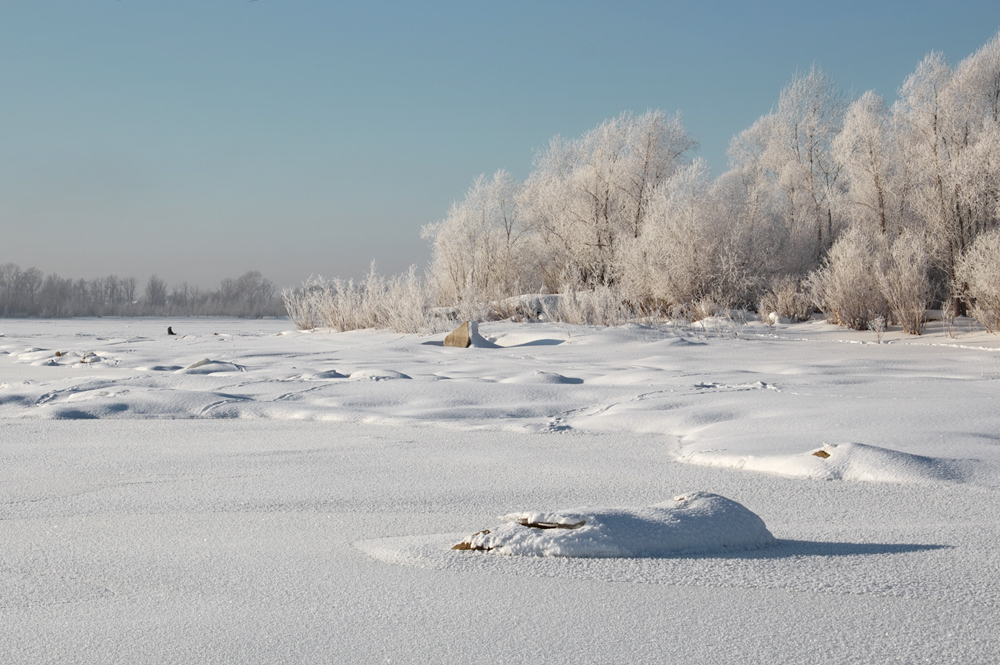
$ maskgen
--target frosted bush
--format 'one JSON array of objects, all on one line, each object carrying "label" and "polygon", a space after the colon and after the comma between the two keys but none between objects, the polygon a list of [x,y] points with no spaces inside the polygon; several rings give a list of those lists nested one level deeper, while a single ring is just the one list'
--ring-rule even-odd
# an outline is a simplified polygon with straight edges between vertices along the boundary
[{"label": "frosted bush", "polygon": [[286,289],[282,295],[290,319],[300,329],[327,328],[338,331],[372,328],[386,328],[405,333],[415,333],[427,328],[426,311],[426,291],[413,266],[406,274],[388,278],[378,274],[373,263],[369,273],[360,283],[340,279],[326,280],[321,277],[313,277],[297,289]]},{"label": "frosted bush", "polygon": [[816,306],[824,312],[828,321],[858,330],[867,330],[870,322],[881,316],[888,319],[889,305],[879,285],[878,274],[884,271],[888,253],[885,236],[857,225],[845,232],[831,248],[822,268],[811,273],[808,282]]},{"label": "frosted bush", "polygon": [[758,306],[758,312],[763,322],[770,322],[772,313],[781,318],[786,318],[793,322],[808,320],[813,309],[813,301],[809,294],[804,290],[800,280],[791,276],[783,276],[775,280],[772,284],[772,288],[761,297]]},{"label": "frosted bush", "polygon": [[558,301],[558,310],[546,312],[547,318],[573,324],[586,325],[621,325],[634,320],[633,312],[623,301],[618,291],[614,288],[605,286],[589,290],[577,291],[568,287]]},{"label": "frosted bush", "polygon": [[956,266],[956,290],[960,292],[964,290],[969,307],[969,314],[991,332],[1000,332],[1000,228],[979,236],[965,252]]},{"label": "frosted bush", "polygon": [[884,267],[876,275],[880,289],[887,302],[894,322],[902,326],[905,333],[920,335],[922,331],[925,310],[930,301],[930,286],[928,278],[928,271],[930,264],[930,256],[922,236],[907,231],[894,240],[888,254]]}]

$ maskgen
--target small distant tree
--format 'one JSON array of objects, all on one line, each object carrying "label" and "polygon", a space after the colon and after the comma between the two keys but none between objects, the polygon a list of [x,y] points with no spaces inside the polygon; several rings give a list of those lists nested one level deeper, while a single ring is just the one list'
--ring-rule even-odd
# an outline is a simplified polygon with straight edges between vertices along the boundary
[{"label": "small distant tree", "polygon": [[148,279],[145,290],[145,299],[147,304],[151,307],[165,307],[167,299],[167,284],[155,274]]},{"label": "small distant tree", "polygon": [[127,305],[133,305],[136,301],[136,297],[137,281],[135,277],[131,276],[121,280],[121,286],[124,300]]},{"label": "small distant tree", "polygon": [[236,314],[243,316],[261,316],[265,306],[275,294],[275,288],[272,282],[264,277],[259,271],[248,271],[235,281],[235,290],[238,302]]}]

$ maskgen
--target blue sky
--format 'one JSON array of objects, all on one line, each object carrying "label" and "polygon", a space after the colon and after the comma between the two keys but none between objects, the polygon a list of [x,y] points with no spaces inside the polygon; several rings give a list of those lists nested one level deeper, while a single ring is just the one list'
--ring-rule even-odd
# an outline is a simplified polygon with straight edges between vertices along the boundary
[{"label": "blue sky", "polygon": [[622,111],[678,110],[716,175],[724,172],[729,139],[771,109],[791,75],[816,63],[844,90],[858,95],[873,87],[891,101],[897,88],[929,50],[942,51],[956,64],[1000,30],[1000,2],[661,2],[345,3],[297,0],[33,1],[0,0],[0,261],[72,277],[158,274],[171,285],[182,281],[214,288],[220,279],[256,268],[282,286],[295,284],[312,274],[360,276],[373,258],[383,272],[397,272],[430,258],[419,227],[442,218],[478,174],[504,168],[520,179],[529,175],[534,154],[554,135],[575,136]]}]

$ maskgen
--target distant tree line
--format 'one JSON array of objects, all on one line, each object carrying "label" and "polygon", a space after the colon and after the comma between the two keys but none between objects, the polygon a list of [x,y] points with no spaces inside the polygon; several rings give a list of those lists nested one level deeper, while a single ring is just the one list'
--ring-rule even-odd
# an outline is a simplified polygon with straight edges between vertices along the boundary
[{"label": "distant tree line", "polygon": [[217,290],[205,290],[183,283],[171,287],[156,275],[150,276],[141,290],[137,278],[112,275],[89,280],[64,278],[54,274],[45,275],[35,267],[24,269],[13,263],[0,265],[0,316],[55,318],[86,316],[221,316],[249,317],[285,316],[285,308],[272,282],[256,271],[250,271],[235,279],[224,279]]}]

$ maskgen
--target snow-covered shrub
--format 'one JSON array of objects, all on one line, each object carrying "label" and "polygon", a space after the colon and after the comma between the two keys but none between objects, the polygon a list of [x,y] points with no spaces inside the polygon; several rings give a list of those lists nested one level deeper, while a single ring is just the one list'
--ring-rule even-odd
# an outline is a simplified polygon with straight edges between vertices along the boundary
[{"label": "snow-covered shrub", "polygon": [[718,303],[715,299],[704,297],[693,301],[683,308],[684,318],[693,323],[702,320],[715,317],[728,315],[728,309]]},{"label": "snow-covered shrub", "polygon": [[995,333],[1000,332],[1000,228],[980,235],[969,247],[956,265],[956,292],[964,291],[969,307],[969,313],[989,331]]},{"label": "snow-covered shrub", "polygon": [[413,333],[426,329],[426,289],[413,266],[406,274],[392,277],[384,277],[377,272],[373,263],[369,273],[360,283],[340,279],[326,280],[321,277],[312,278],[300,287],[283,291],[282,296],[290,319],[299,329],[326,328],[341,331],[369,328],[389,328],[398,332]]},{"label": "snow-covered shrub", "polygon": [[894,322],[902,326],[905,333],[920,335],[922,331],[925,310],[930,300],[930,286],[928,278],[928,270],[930,266],[930,257],[924,238],[912,232],[906,231],[892,242],[885,265],[876,275],[880,289],[887,302]]},{"label": "snow-covered shrub", "polygon": [[621,325],[634,320],[635,316],[630,307],[624,303],[619,291],[612,287],[603,286],[581,291],[568,287],[558,300],[558,307],[556,311],[546,311],[547,318],[573,324],[586,325]]},{"label": "snow-covered shrub", "polygon": [[763,322],[770,322],[772,313],[781,318],[786,318],[793,322],[808,320],[813,309],[813,302],[811,297],[803,288],[800,280],[791,276],[782,276],[773,281],[771,289],[760,298],[758,306],[758,312]]},{"label": "snow-covered shrub", "polygon": [[824,312],[828,321],[859,330],[868,330],[869,323],[880,316],[888,319],[889,305],[879,285],[878,274],[884,271],[888,253],[886,240],[883,235],[858,225],[847,230],[832,246],[822,267],[810,274],[808,281],[816,306]]}]

